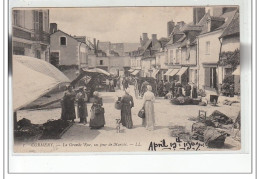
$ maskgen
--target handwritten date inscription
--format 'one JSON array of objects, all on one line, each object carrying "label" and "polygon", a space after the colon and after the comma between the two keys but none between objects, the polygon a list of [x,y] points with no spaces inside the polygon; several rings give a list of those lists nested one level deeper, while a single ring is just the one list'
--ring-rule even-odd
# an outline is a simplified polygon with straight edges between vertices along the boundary
[{"label": "handwritten date inscription", "polygon": [[196,151],[200,150],[200,148],[205,146],[205,144],[201,142],[188,142],[182,141],[178,136],[174,142],[167,143],[164,139],[159,142],[155,142],[151,141],[148,148],[148,151],[166,150],[184,150],[186,151],[191,150]]}]

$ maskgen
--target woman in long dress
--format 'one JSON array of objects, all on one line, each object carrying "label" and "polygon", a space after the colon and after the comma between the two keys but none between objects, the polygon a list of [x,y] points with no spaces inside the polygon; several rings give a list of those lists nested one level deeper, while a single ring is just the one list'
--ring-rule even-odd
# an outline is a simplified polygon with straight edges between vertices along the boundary
[{"label": "woman in long dress", "polygon": [[133,126],[131,110],[132,107],[134,107],[133,97],[128,93],[130,93],[130,89],[128,87],[125,91],[125,95],[121,98],[121,105],[122,103],[121,112],[121,119],[122,125],[129,129],[131,129]]},{"label": "woman in long dress", "polygon": [[[96,91],[92,94],[94,95],[94,99],[93,104],[91,108],[91,114],[90,123],[89,127],[92,129],[99,129],[103,127],[104,127],[105,123],[104,111],[102,111],[103,105],[102,99],[103,98],[99,97],[99,93]],[[100,112],[97,112],[98,111]]]},{"label": "woman in long dress", "polygon": [[75,111],[75,103],[74,105],[76,95],[74,91],[73,92],[73,88],[70,84],[68,87],[68,90],[65,92],[61,103],[62,103],[62,114],[61,118],[64,120],[66,120],[74,122],[75,118],[76,118]]},{"label": "woman in long dress", "polygon": [[145,92],[143,97],[145,114],[145,118],[143,119],[143,123],[142,125],[147,128],[146,129],[150,130],[154,130],[155,118],[154,108],[154,104],[155,98],[154,93],[152,93],[152,88],[149,84],[147,87],[147,92]]}]

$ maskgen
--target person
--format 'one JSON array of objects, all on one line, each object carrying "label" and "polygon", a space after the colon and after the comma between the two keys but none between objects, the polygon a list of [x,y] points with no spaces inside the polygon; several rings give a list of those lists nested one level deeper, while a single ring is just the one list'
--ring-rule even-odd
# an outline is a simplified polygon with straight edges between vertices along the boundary
[{"label": "person", "polygon": [[166,94],[170,91],[171,85],[169,81],[166,81],[165,84],[165,90]]},{"label": "person", "polygon": [[146,129],[150,130],[154,130],[155,119],[154,106],[155,97],[153,93],[152,92],[152,88],[149,84],[147,87],[147,92],[144,93],[143,100],[144,103],[143,104],[145,112],[145,117],[142,124]]},{"label": "person", "polygon": [[138,80],[137,78],[136,78],[134,78],[134,84],[135,96],[137,100],[139,96]]},{"label": "person", "polygon": [[116,88],[117,84],[117,78],[115,76],[113,80],[114,88]]},{"label": "person", "polygon": [[182,87],[181,83],[177,82],[176,87],[177,88],[176,97],[184,96],[183,95],[182,91]]},{"label": "person", "polygon": [[91,109],[91,115],[89,127],[92,129],[99,129],[103,127],[104,127],[105,123],[104,110],[103,111],[101,110],[105,108],[101,107],[103,106],[102,98],[98,96],[100,95],[99,94],[96,90],[93,94],[94,95],[94,99]]},{"label": "person", "polygon": [[74,121],[76,117],[75,112],[75,103],[74,105],[75,98],[76,96],[72,86],[70,84],[67,88],[67,90],[64,94],[62,101],[62,114],[61,118],[64,120],[75,122]]},{"label": "person", "polygon": [[109,90],[110,92],[114,92],[115,91],[114,88],[114,83],[113,79],[110,79],[109,84]]},{"label": "person", "polygon": [[177,81],[175,80],[174,80],[171,85],[172,95],[174,97],[176,93],[176,85]]},{"label": "person", "polygon": [[109,88],[110,82],[108,78],[106,80],[106,92],[110,91],[109,90]]},{"label": "person", "polygon": [[164,89],[163,85],[164,87],[163,80],[161,80],[158,84],[158,93],[159,97],[163,96],[163,87]]},{"label": "person", "polygon": [[87,115],[88,117],[87,105],[86,103],[88,99],[87,100],[87,95],[85,91],[87,91],[83,88],[85,87],[81,87],[79,90],[79,91],[76,97],[77,103],[78,115],[80,119],[80,123],[84,123],[84,126],[87,122]]},{"label": "person", "polygon": [[122,103],[121,112],[121,119],[122,125],[129,129],[131,129],[133,126],[131,110],[132,107],[134,107],[134,103],[133,98],[130,94],[130,88],[128,88],[125,90],[125,94],[121,99],[121,105]]},{"label": "person", "polygon": [[192,86],[192,98],[198,98],[197,91],[197,87],[195,83],[193,83]]},{"label": "person", "polygon": [[142,84],[141,88],[142,94],[141,93],[142,97],[147,90],[147,87],[149,84],[150,83],[145,80]]},{"label": "person", "polygon": [[190,97],[191,93],[191,86],[189,82],[185,87],[184,91],[185,89],[185,95],[186,97]]},{"label": "person", "polygon": [[123,91],[124,90],[128,88],[128,82],[126,78],[124,78],[122,82],[123,87]]}]

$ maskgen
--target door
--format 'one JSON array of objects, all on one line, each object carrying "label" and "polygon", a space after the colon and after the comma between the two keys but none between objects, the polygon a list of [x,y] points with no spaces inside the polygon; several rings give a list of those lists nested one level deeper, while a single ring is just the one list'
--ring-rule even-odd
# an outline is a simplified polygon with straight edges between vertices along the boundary
[{"label": "door", "polygon": [[50,59],[50,63],[56,67],[58,67],[60,62],[59,61],[59,52],[51,52]]}]

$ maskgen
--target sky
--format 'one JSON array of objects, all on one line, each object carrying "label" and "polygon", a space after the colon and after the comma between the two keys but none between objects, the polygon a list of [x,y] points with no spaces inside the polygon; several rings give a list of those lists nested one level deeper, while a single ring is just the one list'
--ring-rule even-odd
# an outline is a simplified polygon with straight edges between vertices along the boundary
[{"label": "sky", "polygon": [[175,22],[183,21],[187,23],[192,22],[192,7],[115,7],[110,7],[108,8],[50,8],[50,15],[49,13],[51,23],[57,23],[59,29],[69,34],[74,35],[81,36],[85,36],[89,37],[92,42],[94,38],[103,42],[105,41],[109,41],[113,43],[128,42],[139,43],[140,36],[145,32],[148,33],[148,37],[151,38],[151,34],[157,34],[158,38],[167,36],[167,22],[171,20]]}]

